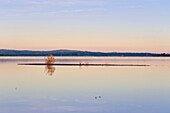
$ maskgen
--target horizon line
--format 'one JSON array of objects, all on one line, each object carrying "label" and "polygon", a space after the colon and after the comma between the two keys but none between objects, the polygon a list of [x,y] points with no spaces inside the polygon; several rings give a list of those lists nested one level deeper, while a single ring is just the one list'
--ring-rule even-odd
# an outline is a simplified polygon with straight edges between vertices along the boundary
[{"label": "horizon line", "polygon": [[104,51],[106,52],[102,51],[96,51],[86,50],[72,49],[53,49],[45,50],[41,50],[27,49],[13,49],[9,48],[11,49],[0,49],[1,50],[9,50],[22,51],[53,51],[62,50],[75,51],[79,51],[90,52],[94,52],[107,53],[146,53],[159,54],[165,53],[166,54],[170,54],[170,53],[166,52],[130,52],[126,51],[128,52],[124,52],[112,51],[108,52]]}]

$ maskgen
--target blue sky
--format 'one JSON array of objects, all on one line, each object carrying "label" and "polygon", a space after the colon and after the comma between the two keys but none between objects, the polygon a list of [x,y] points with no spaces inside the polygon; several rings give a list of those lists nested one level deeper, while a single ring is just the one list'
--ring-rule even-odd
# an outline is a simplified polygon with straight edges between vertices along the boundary
[{"label": "blue sky", "polygon": [[81,50],[102,51],[118,51],[161,52],[170,52],[170,44],[169,46],[170,38],[170,22],[169,24],[170,16],[170,1],[166,0],[0,0],[0,16],[1,14],[0,23],[0,36],[1,40],[0,44],[0,48],[23,49],[49,50],[50,49],[77,49]]}]

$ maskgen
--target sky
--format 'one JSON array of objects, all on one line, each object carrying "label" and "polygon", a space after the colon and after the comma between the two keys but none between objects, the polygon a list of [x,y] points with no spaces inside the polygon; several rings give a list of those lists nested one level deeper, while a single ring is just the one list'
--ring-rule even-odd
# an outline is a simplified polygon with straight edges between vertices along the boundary
[{"label": "sky", "polygon": [[163,52],[170,53],[170,6],[170,0],[0,0],[0,49],[17,49],[21,50],[25,49],[32,50],[47,50],[64,49],[85,50],[92,51],[115,52],[156,52],[160,53]]}]

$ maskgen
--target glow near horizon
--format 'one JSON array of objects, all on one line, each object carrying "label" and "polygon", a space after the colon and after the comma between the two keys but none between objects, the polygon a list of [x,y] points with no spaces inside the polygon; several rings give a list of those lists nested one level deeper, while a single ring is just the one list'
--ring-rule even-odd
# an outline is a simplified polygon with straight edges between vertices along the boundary
[{"label": "glow near horizon", "polygon": [[76,49],[80,50],[101,51],[109,51],[152,52],[170,52],[170,22],[169,24],[170,16],[170,1],[166,0],[98,0],[28,0],[0,0],[0,12],[1,16],[0,21],[0,48],[7,49],[30,49],[39,50],[62,49]]}]

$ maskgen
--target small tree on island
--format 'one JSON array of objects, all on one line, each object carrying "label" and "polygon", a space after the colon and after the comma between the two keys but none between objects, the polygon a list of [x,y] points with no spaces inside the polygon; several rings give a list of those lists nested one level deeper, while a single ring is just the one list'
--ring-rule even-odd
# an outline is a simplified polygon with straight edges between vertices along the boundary
[{"label": "small tree on island", "polygon": [[49,65],[53,64],[55,61],[55,59],[52,54],[49,54],[46,60],[46,64]]}]

